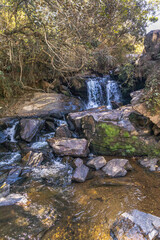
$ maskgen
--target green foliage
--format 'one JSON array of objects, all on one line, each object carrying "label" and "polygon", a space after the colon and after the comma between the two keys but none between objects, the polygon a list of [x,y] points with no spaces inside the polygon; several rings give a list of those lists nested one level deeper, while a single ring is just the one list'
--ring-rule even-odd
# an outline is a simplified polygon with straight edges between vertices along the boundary
[{"label": "green foliage", "polygon": [[134,45],[143,37],[148,17],[153,11],[156,5],[149,3],[145,0],[101,0],[103,1],[91,0],[84,1],[78,0],[61,0],[57,1],[51,0],[2,0],[0,7],[0,38],[1,42],[0,51],[0,68],[6,79],[1,86],[1,95],[5,96],[4,91],[5,87],[7,92],[11,87],[13,94],[19,88],[32,87],[36,86],[38,81],[45,79],[52,79],[60,77],[66,77],[70,74],[84,70],[87,68],[96,68],[101,71],[105,72],[117,62],[122,61],[128,52],[134,51]]}]

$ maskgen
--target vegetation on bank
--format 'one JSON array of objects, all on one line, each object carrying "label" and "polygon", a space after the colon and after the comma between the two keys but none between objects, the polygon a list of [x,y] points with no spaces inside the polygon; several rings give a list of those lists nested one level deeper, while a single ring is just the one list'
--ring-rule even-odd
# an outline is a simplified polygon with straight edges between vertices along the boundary
[{"label": "vegetation on bank", "polygon": [[93,0],[0,0],[0,39],[1,43],[0,48],[0,97],[8,98],[18,93],[22,89],[46,88],[43,80],[48,80],[54,90],[59,78],[66,78],[73,75],[78,72],[82,72],[88,69],[94,69],[100,72],[105,72],[116,64],[124,61],[126,54],[134,52],[136,44],[143,38],[149,14],[154,16],[149,19],[156,22],[156,17],[154,17],[155,10],[157,9],[159,0],[152,1],[142,0],[103,0],[101,1]]}]

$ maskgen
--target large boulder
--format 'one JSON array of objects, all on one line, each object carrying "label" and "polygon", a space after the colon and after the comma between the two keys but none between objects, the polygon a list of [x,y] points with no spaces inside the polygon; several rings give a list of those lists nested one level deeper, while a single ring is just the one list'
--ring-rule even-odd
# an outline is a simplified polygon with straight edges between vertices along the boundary
[{"label": "large boulder", "polygon": [[111,228],[111,229],[110,233],[113,240],[118,239],[123,239],[128,240],[133,239],[133,240],[137,239],[142,240],[148,239],[149,240],[159,239],[160,237],[160,218],[153,215],[142,212],[135,209],[130,213],[123,213],[120,218],[116,221],[115,222]]},{"label": "large boulder", "polygon": [[132,168],[132,167],[127,159],[113,159],[108,162],[107,163],[103,168],[102,170],[109,176],[112,177],[122,177],[126,175],[127,174],[127,170],[131,170]]},{"label": "large boulder", "polygon": [[61,156],[66,156],[81,157],[85,157],[87,156],[89,152],[88,145],[88,141],[85,139],[67,138],[55,138],[57,137],[48,140],[49,144],[53,149],[53,152],[58,155]]},{"label": "large boulder", "polygon": [[42,127],[44,123],[44,120],[38,119],[22,119],[20,122],[20,133],[21,139],[22,139],[28,142],[31,142],[34,137],[35,137],[38,132]]},{"label": "large boulder", "polygon": [[[82,102],[79,100],[73,97],[69,97],[62,94],[52,93],[41,93],[37,92],[39,93],[34,93],[34,95],[30,95],[26,97],[24,95],[24,99],[20,99],[15,101],[17,102],[11,106],[4,112],[3,111],[3,116],[8,116],[29,117],[37,116],[36,117],[42,117],[52,116],[57,118],[61,118],[66,114],[70,113],[71,112],[78,111],[82,110],[83,106]],[[27,99],[24,101],[25,97]]]},{"label": "large boulder", "polygon": [[68,117],[69,124],[80,133],[82,137],[84,137],[88,140],[90,144],[90,148],[94,154],[98,155],[127,156],[145,156],[147,155],[160,156],[160,142],[157,142],[154,136],[151,135],[152,131],[152,124],[149,119],[145,117],[139,113],[135,111],[131,105],[127,105],[118,109],[110,111],[106,111],[105,109],[93,109],[92,111],[88,111],[76,113],[70,113]]}]

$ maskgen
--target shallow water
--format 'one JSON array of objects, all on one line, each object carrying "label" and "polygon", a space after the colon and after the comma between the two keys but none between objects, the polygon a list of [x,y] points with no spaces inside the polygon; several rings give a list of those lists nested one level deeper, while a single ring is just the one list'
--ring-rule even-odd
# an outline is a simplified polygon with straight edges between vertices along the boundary
[{"label": "shallow water", "polygon": [[[130,159],[130,163],[134,168],[133,172],[128,172],[127,176],[122,178],[114,179],[107,177],[98,177],[88,180],[84,183],[74,183],[70,184],[70,180],[71,170],[68,166],[61,163],[55,163],[48,170],[44,168],[37,170],[37,174],[35,178],[36,171],[27,181],[13,185],[11,191],[25,196],[27,200],[16,205],[0,207],[0,235],[1,239],[31,239],[78,240],[78,239],[87,240],[110,239],[109,232],[110,227],[121,213],[135,209],[149,213],[160,217],[160,208],[159,204],[160,188],[160,179],[158,174],[148,172],[138,165],[135,160]],[[107,157],[108,161],[111,158]],[[49,175],[53,173],[52,177]]]}]

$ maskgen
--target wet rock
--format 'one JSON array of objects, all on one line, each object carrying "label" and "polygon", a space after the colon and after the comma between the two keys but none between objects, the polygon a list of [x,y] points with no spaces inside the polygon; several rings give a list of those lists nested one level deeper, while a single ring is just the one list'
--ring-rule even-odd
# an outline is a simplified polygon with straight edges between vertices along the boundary
[{"label": "wet rock", "polygon": [[32,140],[38,132],[42,127],[44,123],[44,120],[36,119],[22,119],[20,122],[20,133],[21,139],[22,139],[28,142],[31,142]]},{"label": "wet rock", "polygon": [[160,235],[160,218],[153,215],[142,212],[137,210],[134,210],[130,213],[123,213],[119,219],[115,222],[111,228],[111,233],[112,239],[127,239],[125,240],[134,239],[144,240],[147,239],[151,240],[155,239],[159,239]]},{"label": "wet rock", "polygon": [[146,168],[150,171],[160,171],[160,158],[141,158],[143,159],[139,159],[138,161],[140,164],[141,165]]},{"label": "wet rock", "polygon": [[107,162],[106,166],[101,169],[109,176],[112,177],[122,177],[126,175],[127,174],[127,170],[131,170],[132,168],[132,167],[127,159],[113,159],[108,162]]},{"label": "wet rock", "polygon": [[9,194],[8,196],[4,198],[5,197],[1,197],[0,200],[0,207],[2,206],[6,206],[10,205],[19,204],[23,203],[23,204],[27,202],[27,198],[25,196],[18,194]]},{"label": "wet rock", "polygon": [[12,167],[12,165],[14,165],[21,161],[21,154],[18,152],[12,153],[8,152],[6,153],[0,153],[0,169],[4,169],[8,168],[7,169]]},{"label": "wet rock", "polygon": [[61,125],[61,126],[57,128],[55,133],[55,137],[59,137],[59,138],[63,137],[70,138],[72,137],[72,134],[67,125]]},{"label": "wet rock", "polygon": [[85,157],[87,156],[89,152],[88,145],[88,141],[85,139],[66,138],[65,138],[53,138],[48,140],[49,144],[53,149],[54,153],[61,156],[66,156],[81,157]]},{"label": "wet rock", "polygon": [[13,169],[9,172],[9,173],[7,177],[6,182],[8,184],[12,184],[19,180],[21,178],[19,176],[21,175],[22,169],[21,167],[17,167]]},{"label": "wet rock", "polygon": [[73,157],[69,156],[64,156],[62,160],[62,162],[67,163],[73,164],[72,163],[74,159]]},{"label": "wet rock", "polygon": [[17,152],[20,151],[20,148],[16,142],[6,142],[3,144],[5,148],[9,151],[13,152]]},{"label": "wet rock", "polygon": [[104,157],[103,156],[99,156],[99,157],[94,158],[90,160],[87,162],[87,166],[94,168],[97,170],[98,170],[106,165],[107,162],[106,161]]},{"label": "wet rock", "polygon": [[89,170],[88,166],[87,168],[84,164],[80,165],[75,169],[75,170],[73,174],[72,180],[78,182],[84,182],[86,180]]},{"label": "wet rock", "polygon": [[2,172],[4,171],[0,172],[0,185],[2,185],[5,181],[8,175],[8,172],[6,171]]},{"label": "wet rock", "polygon": [[6,135],[2,132],[0,130],[0,144],[4,143],[6,140]]},{"label": "wet rock", "polygon": [[0,198],[5,197],[8,195],[9,195],[10,191],[10,184],[7,184],[5,181],[0,187]]},{"label": "wet rock", "polygon": [[36,180],[42,180],[42,178],[44,182],[44,179],[48,183],[52,184],[52,186],[56,186],[56,188],[58,184],[59,186],[63,185],[63,186],[71,183],[72,174],[72,169],[68,164],[64,164],[59,161],[57,161],[55,160],[52,165],[47,166],[43,165],[40,166],[32,169],[32,178],[34,178]]},{"label": "wet rock", "polygon": [[7,108],[7,112],[3,113],[5,117],[8,116],[29,117],[33,116],[40,117],[45,117],[52,116],[56,118],[61,118],[66,114],[76,111],[80,111],[83,109],[83,105],[81,101],[73,97],[69,97],[62,94],[52,93],[46,93],[39,92],[37,93],[25,95],[26,101],[24,101],[24,96],[23,99],[19,99],[16,103],[11,106],[11,108]]},{"label": "wet rock", "polygon": [[23,158],[22,161],[25,162],[26,162],[26,166],[35,167],[40,166],[44,159],[43,153],[41,152],[33,152],[32,151],[28,152]]},{"label": "wet rock", "polygon": [[46,123],[47,128],[51,131],[55,131],[56,128],[54,122],[47,120]]}]

